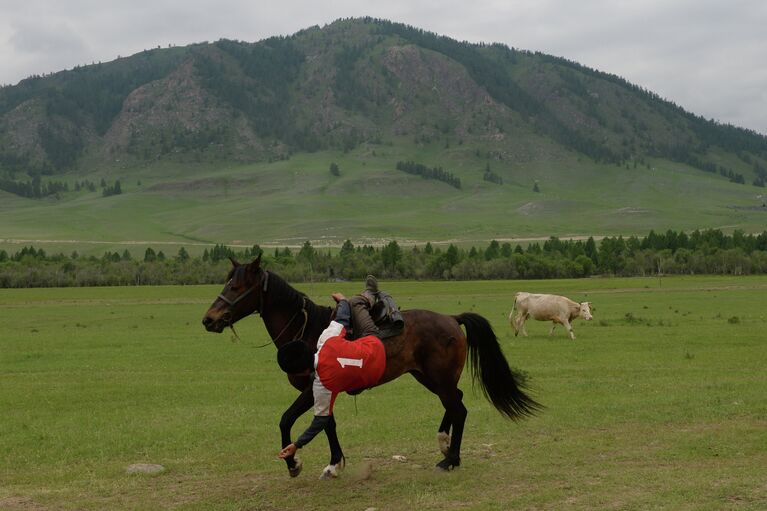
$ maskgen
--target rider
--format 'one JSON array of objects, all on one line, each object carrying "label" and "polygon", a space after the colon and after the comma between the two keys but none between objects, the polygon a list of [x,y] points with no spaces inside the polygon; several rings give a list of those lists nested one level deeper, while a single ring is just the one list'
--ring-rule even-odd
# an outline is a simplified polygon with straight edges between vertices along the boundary
[{"label": "rider", "polygon": [[354,329],[360,332],[359,338],[366,335],[376,335],[380,332],[374,321],[371,314],[371,310],[378,300],[379,292],[377,279],[372,275],[366,276],[366,286],[364,291],[352,297],[349,301],[353,318],[353,323]]},{"label": "rider", "polygon": [[352,341],[345,340],[346,329],[350,327],[350,303],[342,293],[335,293],[331,296],[337,302],[336,317],[320,336],[317,345],[317,352],[313,355],[307,344],[300,340],[290,342],[279,348],[277,357],[280,368],[288,374],[309,374],[314,370],[313,392],[314,398],[314,418],[308,429],[294,442],[282,449],[278,456],[283,459],[295,455],[296,451],[308,443],[330,423],[335,399],[340,392],[359,390],[375,386],[379,381],[385,371],[386,357],[384,345],[376,335],[367,335]]},{"label": "rider", "polygon": [[[353,329],[356,338],[368,335],[375,335],[381,338],[385,338],[400,332],[404,326],[403,316],[390,294],[379,290],[377,278],[369,274],[366,278],[366,286],[364,291],[349,300],[353,319]],[[384,319],[388,316],[390,323],[389,328],[385,327],[382,332],[375,323]]]}]

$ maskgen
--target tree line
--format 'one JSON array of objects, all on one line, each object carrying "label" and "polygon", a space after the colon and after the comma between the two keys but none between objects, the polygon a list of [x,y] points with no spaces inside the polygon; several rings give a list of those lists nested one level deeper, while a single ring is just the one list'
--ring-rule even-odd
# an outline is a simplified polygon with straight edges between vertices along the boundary
[{"label": "tree line", "polygon": [[[27,198],[36,199],[40,199],[52,196],[59,198],[60,193],[65,193],[71,191],[68,182],[52,180],[42,181],[40,174],[35,174],[30,181],[17,181],[13,179],[0,178],[0,190]],[[122,192],[120,181],[116,180],[113,185],[108,185],[103,177],[101,180],[102,195],[105,197],[121,194]],[[87,179],[82,181],[75,181],[74,190],[77,192],[84,190],[91,192],[95,192],[97,188],[96,183]]]},{"label": "tree line", "polygon": [[336,280],[363,280],[370,272],[384,279],[435,280],[583,278],[595,275],[640,276],[680,274],[717,274],[740,275],[767,273],[767,231],[757,235],[736,231],[729,235],[719,230],[695,231],[689,234],[670,230],[664,233],[651,232],[645,237],[606,237],[598,243],[591,237],[586,240],[563,240],[553,237],[541,243],[535,242],[524,247],[494,240],[484,247],[460,248],[452,243],[444,249],[428,243],[406,248],[393,241],[382,247],[352,244],[348,239],[339,250],[317,249],[307,240],[299,250],[287,247],[264,250],[257,245],[239,251],[220,243],[193,258],[183,246],[172,256],[148,247],[140,257],[135,257],[126,249],[121,253],[106,252],[102,257],[58,254],[49,255],[42,249],[26,247],[11,255],[0,249],[0,288],[126,285],[207,284],[221,283],[230,267],[229,257],[246,262],[262,254],[262,265],[293,282]]},{"label": "tree line", "polygon": [[0,190],[24,197],[37,199],[70,191],[67,182],[55,181],[42,182],[40,175],[35,175],[31,180],[25,181],[16,181],[12,179],[0,178]]},{"label": "tree line", "polygon": [[420,176],[425,179],[434,179],[445,183],[457,189],[461,189],[461,183],[460,179],[448,171],[445,170],[441,167],[428,167],[425,165],[411,161],[398,161],[396,164],[396,169],[407,173]]}]

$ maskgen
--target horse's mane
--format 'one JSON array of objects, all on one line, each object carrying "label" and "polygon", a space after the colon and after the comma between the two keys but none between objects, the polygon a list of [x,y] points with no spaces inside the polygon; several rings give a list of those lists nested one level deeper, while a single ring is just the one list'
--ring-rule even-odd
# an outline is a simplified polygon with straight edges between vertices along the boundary
[{"label": "horse's mane", "polygon": [[315,304],[306,294],[297,290],[281,277],[273,271],[269,271],[267,289],[271,302],[271,306],[295,308],[305,307],[307,314],[307,321],[304,339],[312,345],[315,344],[320,333],[328,326],[333,308],[328,306],[323,306]]},{"label": "horse's mane", "polygon": [[[267,287],[269,295],[273,305],[285,305],[289,306],[300,305],[305,298],[308,303],[312,301],[303,293],[294,288],[275,272],[269,270]],[[261,270],[265,272],[266,270]]]}]

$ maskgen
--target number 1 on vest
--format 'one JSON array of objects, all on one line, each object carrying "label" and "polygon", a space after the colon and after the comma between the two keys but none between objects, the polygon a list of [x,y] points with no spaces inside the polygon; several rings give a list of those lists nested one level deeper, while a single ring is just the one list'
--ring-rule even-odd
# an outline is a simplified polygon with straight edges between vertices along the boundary
[{"label": "number 1 on vest", "polygon": [[337,357],[337,361],[338,361],[342,368],[344,368],[348,365],[349,366],[355,366],[361,368],[363,367],[363,359],[357,359]]}]

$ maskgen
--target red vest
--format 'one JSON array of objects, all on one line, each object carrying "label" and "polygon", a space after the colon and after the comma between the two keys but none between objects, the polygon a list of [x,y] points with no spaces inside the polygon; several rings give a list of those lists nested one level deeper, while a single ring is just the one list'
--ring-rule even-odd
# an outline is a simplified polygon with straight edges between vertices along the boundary
[{"label": "red vest", "polygon": [[345,330],[341,335],[329,338],[322,346],[318,354],[316,373],[325,388],[334,393],[368,388],[376,385],[384,373],[386,364],[386,357],[384,345],[376,336],[363,337],[349,342],[344,338]]},{"label": "red vest", "polygon": [[333,321],[320,337],[318,344],[318,351],[315,356],[315,378],[313,386],[315,416],[331,416],[335,399],[340,392],[360,390],[375,386],[381,378],[385,370],[386,362],[385,348],[379,337],[369,336],[352,341],[345,340],[345,330],[340,323]]}]

